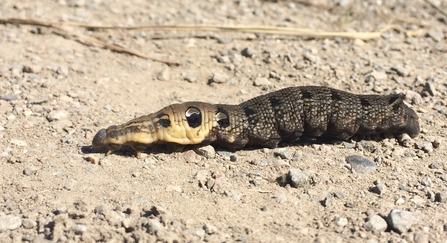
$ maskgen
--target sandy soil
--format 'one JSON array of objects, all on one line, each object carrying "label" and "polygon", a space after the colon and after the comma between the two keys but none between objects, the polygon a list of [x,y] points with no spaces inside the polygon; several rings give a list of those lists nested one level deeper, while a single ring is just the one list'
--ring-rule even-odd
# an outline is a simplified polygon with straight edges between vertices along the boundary
[{"label": "sandy soil", "polygon": [[[72,37],[63,36],[48,28],[0,24],[0,179],[1,185],[0,242],[312,242],[447,242],[447,167],[445,145],[447,114],[447,67],[446,18],[422,1],[313,1],[307,6],[289,1],[242,0],[238,1],[173,1],[63,0],[21,1],[5,0],[0,3],[0,16],[70,21],[102,25],[195,24],[286,26],[334,31],[378,31],[391,23],[391,27],[376,40],[364,41],[339,38],[299,38],[260,34],[221,32],[143,31],[70,29],[79,33],[96,37],[161,58],[182,63],[176,67],[79,43]],[[300,144],[277,149],[250,149],[233,152],[215,151],[213,147],[169,153],[145,153],[140,160],[125,151],[108,156],[88,149],[93,136],[99,129],[156,111],[172,103],[195,100],[208,102],[237,104],[249,98],[285,87],[301,85],[324,85],[356,93],[387,94],[393,92],[406,92],[406,102],[419,113],[422,132],[417,138],[400,142],[394,138],[371,141],[351,141],[329,144]],[[376,171],[358,174],[345,159],[348,155],[360,155],[376,163]],[[447,2],[433,1],[446,10]]]}]

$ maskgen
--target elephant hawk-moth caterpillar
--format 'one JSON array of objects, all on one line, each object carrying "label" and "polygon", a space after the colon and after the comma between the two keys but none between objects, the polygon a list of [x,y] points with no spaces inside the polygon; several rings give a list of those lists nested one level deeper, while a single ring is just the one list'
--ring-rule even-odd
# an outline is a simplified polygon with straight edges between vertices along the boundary
[{"label": "elephant hawk-moth caterpillar", "polygon": [[233,150],[249,145],[273,148],[282,140],[298,139],[302,136],[311,137],[327,136],[338,139],[345,140],[357,134],[400,134],[405,133],[412,137],[416,137],[420,131],[417,113],[403,102],[404,94],[378,95],[371,95],[355,94],[327,87],[317,86],[303,86],[286,88],[253,98],[238,105],[218,104],[212,104],[201,102],[188,102],[170,105],[163,108],[157,112],[134,119],[124,124],[111,126],[106,129],[101,129],[92,140],[93,147],[107,146],[109,154],[118,149],[123,145],[127,145],[133,148],[137,157],[150,145],[156,143],[171,143],[183,145],[202,144],[215,144]]}]

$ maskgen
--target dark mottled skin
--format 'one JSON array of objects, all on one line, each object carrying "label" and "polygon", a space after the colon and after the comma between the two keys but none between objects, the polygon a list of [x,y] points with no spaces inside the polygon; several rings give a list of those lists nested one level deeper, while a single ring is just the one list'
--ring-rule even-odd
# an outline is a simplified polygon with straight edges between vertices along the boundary
[{"label": "dark mottled skin", "polygon": [[[345,140],[356,134],[397,134],[406,133],[412,137],[418,136],[420,130],[417,114],[402,101],[404,94],[384,95],[358,95],[326,87],[314,86],[304,86],[302,87],[290,87],[260,96],[234,106],[219,106],[227,109],[230,119],[229,126],[225,128],[217,127],[217,143],[233,149],[242,147],[246,145],[255,145],[265,147],[275,147],[282,140],[286,138],[295,139],[301,136],[318,137],[323,135]],[[225,141],[230,135],[236,138],[234,142]]]}]

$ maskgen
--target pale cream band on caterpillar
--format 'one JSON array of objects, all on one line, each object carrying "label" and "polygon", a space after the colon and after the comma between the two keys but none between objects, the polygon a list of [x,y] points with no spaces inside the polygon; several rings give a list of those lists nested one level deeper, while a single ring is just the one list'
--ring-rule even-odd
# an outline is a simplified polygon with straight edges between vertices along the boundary
[{"label": "pale cream band on caterpillar", "polygon": [[204,144],[216,144],[232,150],[251,145],[274,148],[281,141],[287,141],[294,140],[302,136],[316,137],[325,136],[346,140],[356,134],[399,134],[406,133],[412,137],[416,137],[420,130],[417,114],[403,102],[404,94],[381,95],[358,95],[326,87],[314,86],[303,86],[301,87],[291,87],[256,97],[238,105],[211,104],[202,102],[189,102],[170,105],[154,113],[134,119],[124,124],[111,126],[106,129],[101,129],[95,136],[92,143],[94,147],[108,146],[107,155],[118,149],[123,145],[128,145],[134,149],[137,157],[150,145],[156,143],[170,143],[183,145]]}]

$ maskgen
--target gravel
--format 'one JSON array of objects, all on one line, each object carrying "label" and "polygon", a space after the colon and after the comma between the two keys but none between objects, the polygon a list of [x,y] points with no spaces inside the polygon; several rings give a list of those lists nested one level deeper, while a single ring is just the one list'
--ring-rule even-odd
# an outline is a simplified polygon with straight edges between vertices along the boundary
[{"label": "gravel", "polygon": [[317,63],[320,59],[320,57],[311,53],[307,52],[308,53],[304,53],[303,56],[304,59],[309,61],[313,63]]},{"label": "gravel", "polygon": [[201,156],[196,153],[196,152],[192,150],[188,150],[183,153],[183,156],[186,162],[189,163],[196,163],[200,161],[201,161]]},{"label": "gravel", "polygon": [[287,175],[287,179],[291,186],[296,188],[300,188],[305,187],[309,184],[309,178],[310,172],[304,171],[300,171],[302,170],[291,168],[293,169],[290,169]]},{"label": "gravel", "polygon": [[242,48],[241,54],[242,56],[250,58],[253,57],[254,53],[254,51],[251,47],[247,47],[243,49]]},{"label": "gravel", "polygon": [[205,146],[203,146],[196,149],[195,150],[196,153],[202,156],[203,156],[208,159],[212,159],[216,157],[216,152],[213,146],[209,145]]},{"label": "gravel", "polygon": [[169,68],[166,68],[162,70],[157,73],[157,79],[161,81],[170,81],[170,72]]},{"label": "gravel", "polygon": [[[351,32],[377,31],[381,19],[378,13],[388,13],[401,9],[402,18],[423,20],[424,24],[395,23],[396,31],[386,31],[378,39],[354,40],[337,37],[314,38],[228,31],[128,30],[109,29],[98,31],[73,26],[72,31],[131,49],[155,58],[180,62],[181,66],[169,66],[159,62],[80,43],[71,35],[57,36],[52,28],[13,24],[0,24],[0,90],[0,155],[2,188],[0,222],[5,223],[5,215],[16,220],[15,229],[1,229],[0,242],[233,242],[237,241],[252,242],[443,242],[447,226],[445,222],[430,219],[442,218],[447,188],[445,131],[447,120],[445,74],[445,25],[424,1],[387,1],[385,5],[372,1],[323,1],[323,9],[334,8],[341,11],[321,11],[321,6],[304,6],[295,2],[273,1],[224,1],[217,2],[171,1],[142,1],[131,5],[123,1],[92,1],[78,0],[56,1],[4,0],[0,6],[3,18],[22,16],[30,18],[98,24],[131,26],[188,23],[203,25],[264,25],[329,30],[347,9],[356,15],[356,21],[348,21],[341,30]],[[252,147],[226,153],[218,151],[215,157],[188,150],[163,151],[167,144],[148,148],[143,159],[136,159],[126,146],[105,157],[106,148],[90,148],[92,138],[99,129],[151,113],[171,104],[195,100],[217,104],[238,104],[253,97],[286,87],[300,85],[323,85],[360,94],[377,94],[406,93],[405,102],[417,112],[422,130],[420,137],[397,140],[392,136],[354,137],[344,143],[308,140],[279,149],[263,149]],[[383,220],[392,209],[418,213],[421,220],[411,225],[395,225],[407,231],[401,235]],[[352,153],[378,164],[374,172],[358,173],[345,159]],[[274,183],[280,176],[285,183]],[[253,86],[257,79],[265,84]]]},{"label": "gravel", "polygon": [[366,81],[369,82],[370,82],[371,78],[372,78],[377,81],[387,80],[385,79],[387,79],[387,74],[384,72],[379,71],[375,70],[373,71],[369,74],[366,77]]},{"label": "gravel", "polygon": [[20,217],[13,215],[2,215],[4,216],[0,216],[0,231],[10,230],[14,230],[18,228],[22,225],[22,221]]},{"label": "gravel", "polygon": [[226,83],[231,79],[227,74],[216,72],[218,73],[213,73],[211,77],[208,81],[208,84],[221,84]]},{"label": "gravel", "polygon": [[399,76],[406,77],[410,75],[410,71],[406,68],[404,68],[404,67],[400,65],[396,65],[396,66],[391,67],[391,70],[396,72]]},{"label": "gravel", "polygon": [[49,113],[47,117],[48,121],[52,122],[53,121],[57,121],[67,119],[69,115],[69,112],[65,110],[57,110]]},{"label": "gravel", "polygon": [[280,157],[280,158],[289,160],[294,158],[296,152],[286,148],[278,148],[273,151],[274,155]]},{"label": "gravel", "polygon": [[447,202],[447,191],[443,191],[441,192],[437,192],[435,195],[435,200],[438,202],[444,203]]},{"label": "gravel", "polygon": [[362,156],[358,155],[350,155],[345,158],[347,162],[351,165],[352,171],[362,174],[367,173],[371,173],[375,171],[376,169],[376,164],[370,160]]},{"label": "gravel", "polygon": [[385,184],[384,184],[380,181],[375,181],[374,184],[375,185],[370,188],[370,191],[380,195],[384,194],[387,190],[387,188]]},{"label": "gravel", "polygon": [[197,81],[197,77],[193,75],[188,75],[184,77],[184,80],[188,81],[190,83],[195,83]]},{"label": "gravel", "polygon": [[374,214],[375,215],[370,215],[366,220],[365,224],[363,226],[367,231],[371,231],[375,234],[378,234],[385,231],[387,228],[387,223],[385,219],[378,215]]},{"label": "gravel", "polygon": [[404,233],[408,231],[413,225],[419,222],[420,218],[421,218],[419,214],[413,212],[402,210],[397,209],[393,209],[390,213],[387,218],[387,220],[391,228],[398,233]]},{"label": "gravel", "polygon": [[18,96],[17,98],[17,95],[13,94],[4,94],[6,95],[2,95],[1,94],[0,99],[8,101],[12,101],[17,100]]},{"label": "gravel", "polygon": [[257,77],[253,83],[254,86],[270,86],[272,83],[266,78],[262,77],[258,77],[258,79]]}]

